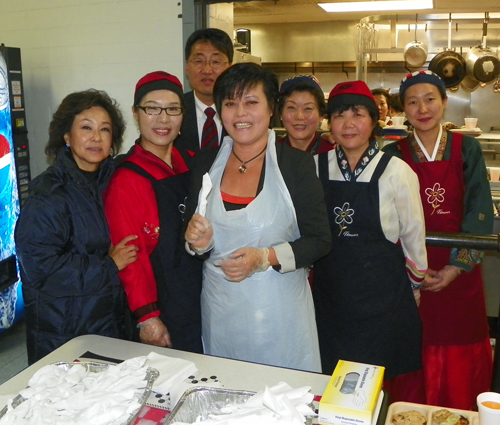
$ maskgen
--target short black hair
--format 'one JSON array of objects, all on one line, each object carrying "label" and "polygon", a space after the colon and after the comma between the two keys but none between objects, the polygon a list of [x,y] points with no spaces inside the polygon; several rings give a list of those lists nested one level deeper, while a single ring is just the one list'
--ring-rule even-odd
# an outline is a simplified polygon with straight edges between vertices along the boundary
[{"label": "short black hair", "polygon": [[52,121],[49,126],[49,139],[44,152],[50,157],[56,157],[60,149],[66,146],[64,135],[70,132],[75,116],[86,110],[96,106],[101,107],[109,114],[112,122],[112,139],[111,156],[116,155],[120,150],[126,125],[122,114],[116,101],[110,98],[106,92],[94,89],[90,89],[85,91],[71,93],[65,97],[53,115]]},{"label": "short black hair", "polygon": [[395,111],[399,113],[403,112],[403,107],[400,99],[399,94],[391,94],[389,98],[389,107],[393,109]]},{"label": "short black hair", "polygon": [[385,89],[381,88],[377,88],[372,90],[371,91],[372,95],[374,96],[378,95],[382,95],[385,97],[387,104],[389,104],[390,98],[389,91]]},{"label": "short black hair", "polygon": [[255,63],[247,62],[249,63],[239,63],[232,66],[225,70],[217,79],[214,86],[214,100],[217,111],[220,117],[221,112],[222,102],[227,99],[240,98],[247,90],[255,87],[261,83],[263,90],[268,102],[269,107],[273,112],[279,92],[279,85],[276,75],[270,70]]},{"label": "short black hair", "polygon": [[197,30],[191,34],[186,42],[185,49],[185,61],[188,61],[193,47],[197,42],[202,41],[210,42],[217,50],[226,55],[230,64],[232,65],[234,53],[232,40],[227,33],[219,29],[213,28],[206,28]]},{"label": "short black hair", "polygon": [[309,84],[305,82],[299,82],[292,86],[286,91],[284,93],[280,94],[277,103],[277,109],[279,114],[281,115],[283,111],[284,105],[286,101],[293,93],[298,92],[308,92],[312,94],[316,101],[319,112],[321,116],[326,116],[326,105],[324,93],[320,92]]}]

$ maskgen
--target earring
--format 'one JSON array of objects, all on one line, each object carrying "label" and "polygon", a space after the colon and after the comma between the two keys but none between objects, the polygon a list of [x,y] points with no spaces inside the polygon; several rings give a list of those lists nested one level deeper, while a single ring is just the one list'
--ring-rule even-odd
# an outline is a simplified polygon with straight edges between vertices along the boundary
[{"label": "earring", "polygon": [[68,148],[70,146],[67,142],[66,145]]}]

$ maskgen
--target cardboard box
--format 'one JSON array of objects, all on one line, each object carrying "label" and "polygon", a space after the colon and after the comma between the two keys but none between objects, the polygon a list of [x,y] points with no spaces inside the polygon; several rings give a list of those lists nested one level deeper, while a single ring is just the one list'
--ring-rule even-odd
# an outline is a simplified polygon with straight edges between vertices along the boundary
[{"label": "cardboard box", "polygon": [[371,425],[382,386],[385,367],[340,360],[339,361],[319,404],[319,423],[329,425]]}]

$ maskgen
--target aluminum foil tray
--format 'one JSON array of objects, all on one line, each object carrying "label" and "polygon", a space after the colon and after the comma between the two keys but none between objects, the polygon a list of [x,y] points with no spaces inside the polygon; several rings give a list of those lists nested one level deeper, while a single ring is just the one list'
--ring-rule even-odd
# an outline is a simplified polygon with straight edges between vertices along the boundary
[{"label": "aluminum foil tray", "polygon": [[[139,389],[137,394],[139,398],[138,402],[140,405],[138,409],[136,409],[122,425],[132,425],[134,422],[140,410],[150,395],[154,381],[159,377],[159,373],[156,369],[147,367],[146,375],[146,387]],[[83,366],[87,371],[97,373],[105,371],[110,365],[106,363],[92,362],[58,362],[53,364],[67,371],[68,370],[75,365]],[[13,399],[12,406],[15,408],[25,401],[24,397],[19,395]],[[7,413],[7,405],[0,412],[0,419]]]},{"label": "aluminum foil tray", "polygon": [[[255,392],[240,390],[231,390],[219,388],[203,387],[195,387],[186,391],[175,406],[164,425],[170,425],[176,422],[194,423],[198,417],[202,420],[208,420],[210,415],[223,415],[221,409],[230,404],[241,404],[251,397]],[[307,418],[306,425],[311,425],[313,422],[313,416]]]}]

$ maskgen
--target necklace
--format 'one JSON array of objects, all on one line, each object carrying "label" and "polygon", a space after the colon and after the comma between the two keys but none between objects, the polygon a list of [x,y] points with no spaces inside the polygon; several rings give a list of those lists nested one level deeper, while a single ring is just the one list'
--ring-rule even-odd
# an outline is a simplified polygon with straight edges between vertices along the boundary
[{"label": "necklace", "polygon": [[234,147],[232,148],[232,152],[236,159],[241,162],[241,164],[238,169],[241,174],[242,174],[246,173],[247,169],[246,164],[247,164],[259,157],[266,149],[267,147],[267,143],[266,145],[262,151],[261,151],[255,156],[249,160],[245,161],[243,161],[238,157],[234,151]]}]

